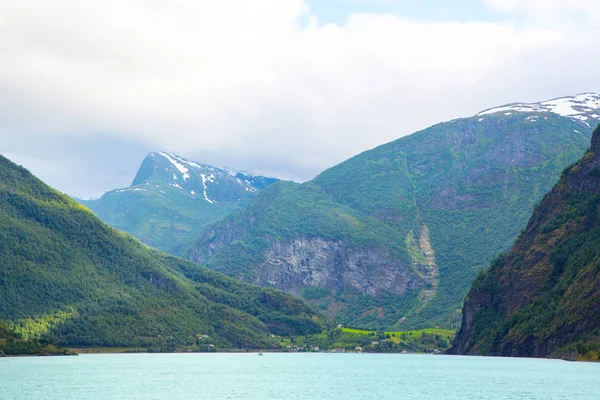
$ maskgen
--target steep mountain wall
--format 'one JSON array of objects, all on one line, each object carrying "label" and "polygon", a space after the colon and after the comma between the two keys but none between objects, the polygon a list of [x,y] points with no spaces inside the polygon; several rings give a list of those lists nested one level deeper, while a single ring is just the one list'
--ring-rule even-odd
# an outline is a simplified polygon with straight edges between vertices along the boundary
[{"label": "steep mountain wall", "polygon": [[462,326],[452,349],[453,354],[477,354],[528,357],[556,357],[597,359],[600,349],[600,127],[594,133],[591,147],[581,160],[567,169],[556,186],[549,192],[535,209],[529,223],[508,254],[499,257],[486,272],[479,275],[465,301]]}]

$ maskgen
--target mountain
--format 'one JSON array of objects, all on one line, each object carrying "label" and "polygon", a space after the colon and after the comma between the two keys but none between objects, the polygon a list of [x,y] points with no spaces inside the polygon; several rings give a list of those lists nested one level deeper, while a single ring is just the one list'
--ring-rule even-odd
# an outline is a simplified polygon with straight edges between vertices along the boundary
[{"label": "mountain", "polygon": [[132,234],[146,244],[172,254],[178,255],[192,244],[206,224],[219,218],[238,208],[247,201],[255,196],[258,191],[278,181],[277,179],[231,172],[227,170],[191,161],[175,155],[162,152],[148,154],[129,188],[109,191],[97,200],[78,201],[87,206],[107,224]]},{"label": "mountain", "polygon": [[485,111],[477,115],[439,124],[356,156],[324,172],[311,181],[303,184],[283,182],[270,186],[239,210],[205,228],[197,243],[186,253],[187,257],[216,270],[258,285],[282,289],[303,297],[312,304],[345,324],[373,329],[402,330],[438,326],[457,329],[460,324],[462,302],[474,277],[498,254],[509,249],[527,220],[534,206],[559,178],[561,171],[586,151],[592,131],[588,125],[599,118],[600,95],[583,94],[530,105],[514,104]]},{"label": "mountain", "polygon": [[582,159],[565,170],[559,182],[543,199],[535,209],[527,226],[508,253],[497,258],[488,270],[478,275],[465,301],[462,327],[451,350],[455,354],[477,354],[528,357],[561,357],[598,360],[600,352],[600,126],[594,133],[591,147]]},{"label": "mountain", "polygon": [[49,187],[22,168],[0,156],[0,320],[6,321],[11,329],[25,339],[42,337],[60,345],[79,346],[138,346],[169,349],[195,343],[197,335],[210,335],[211,344],[221,348],[276,346],[270,334],[298,334],[320,332],[322,322],[304,303],[282,292],[262,289],[236,281],[193,263],[154,250],[128,235],[104,224],[85,207]]},{"label": "mountain", "polygon": [[505,113],[505,114],[513,112],[538,113],[543,116],[546,113],[553,113],[581,121],[589,127],[591,122],[600,120],[600,95],[593,93],[583,93],[578,95],[559,98],[537,103],[514,103],[503,106],[490,109],[481,112],[477,115],[481,116],[499,113]]}]

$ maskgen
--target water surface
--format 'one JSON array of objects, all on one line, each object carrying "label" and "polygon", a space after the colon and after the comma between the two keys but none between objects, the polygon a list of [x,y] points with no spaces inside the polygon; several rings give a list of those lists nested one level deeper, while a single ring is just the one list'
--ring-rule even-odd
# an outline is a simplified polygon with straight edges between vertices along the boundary
[{"label": "water surface", "polygon": [[600,399],[600,364],[576,363],[552,360],[414,355],[296,353],[298,354],[269,353],[261,357],[256,354],[164,354],[84,355],[73,357],[0,358],[0,400],[123,400],[242,399],[246,400],[283,399],[429,399]]}]

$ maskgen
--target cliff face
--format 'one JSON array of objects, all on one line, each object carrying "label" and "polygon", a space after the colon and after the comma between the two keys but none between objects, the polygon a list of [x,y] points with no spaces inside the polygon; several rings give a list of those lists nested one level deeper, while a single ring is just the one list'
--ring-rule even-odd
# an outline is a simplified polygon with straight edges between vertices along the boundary
[{"label": "cliff face", "polygon": [[600,126],[594,133],[590,149],[581,160],[567,169],[556,186],[549,192],[535,209],[528,225],[507,255],[499,257],[486,272],[479,275],[465,301],[462,327],[451,350],[455,354],[474,354],[531,357],[557,357],[597,359],[600,347]]},{"label": "cliff face", "polygon": [[341,292],[349,288],[356,290],[363,294],[375,296],[391,293],[397,295],[404,294],[407,289],[415,289],[424,286],[424,280],[419,276],[412,273],[399,262],[392,259],[389,253],[378,249],[353,249],[348,247],[344,241],[327,241],[320,238],[301,238],[289,243],[273,243],[266,255],[266,260],[257,267],[256,284],[264,284],[297,294],[305,287],[317,287]]}]

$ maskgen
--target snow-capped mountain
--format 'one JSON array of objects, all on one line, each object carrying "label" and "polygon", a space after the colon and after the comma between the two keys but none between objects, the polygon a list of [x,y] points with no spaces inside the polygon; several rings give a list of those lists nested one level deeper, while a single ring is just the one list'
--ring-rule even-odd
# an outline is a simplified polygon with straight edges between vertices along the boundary
[{"label": "snow-capped mountain", "polygon": [[503,113],[508,116],[514,112],[539,113],[554,113],[562,116],[581,121],[589,126],[600,122],[600,95],[595,93],[583,93],[572,96],[568,96],[537,103],[513,103],[498,107],[493,108],[480,112],[475,116],[484,116],[499,113]]},{"label": "snow-capped mountain", "polygon": [[110,225],[128,232],[147,244],[170,253],[177,254],[197,238],[200,230],[207,224],[236,209],[252,198],[262,189],[278,181],[278,179],[235,172],[190,160],[165,152],[156,152],[150,154],[145,158],[130,187],[108,191],[100,199],[88,201],[78,200],[87,206],[105,222]]},{"label": "snow-capped mountain", "polygon": [[259,176],[256,177],[192,161],[176,155],[163,152],[150,153],[143,162],[130,188],[119,190],[123,191],[147,190],[153,186],[164,192],[171,189],[177,189],[183,194],[201,199],[211,204],[222,202],[244,202],[248,199],[253,197],[255,192],[269,185],[278,181],[278,179]]}]

